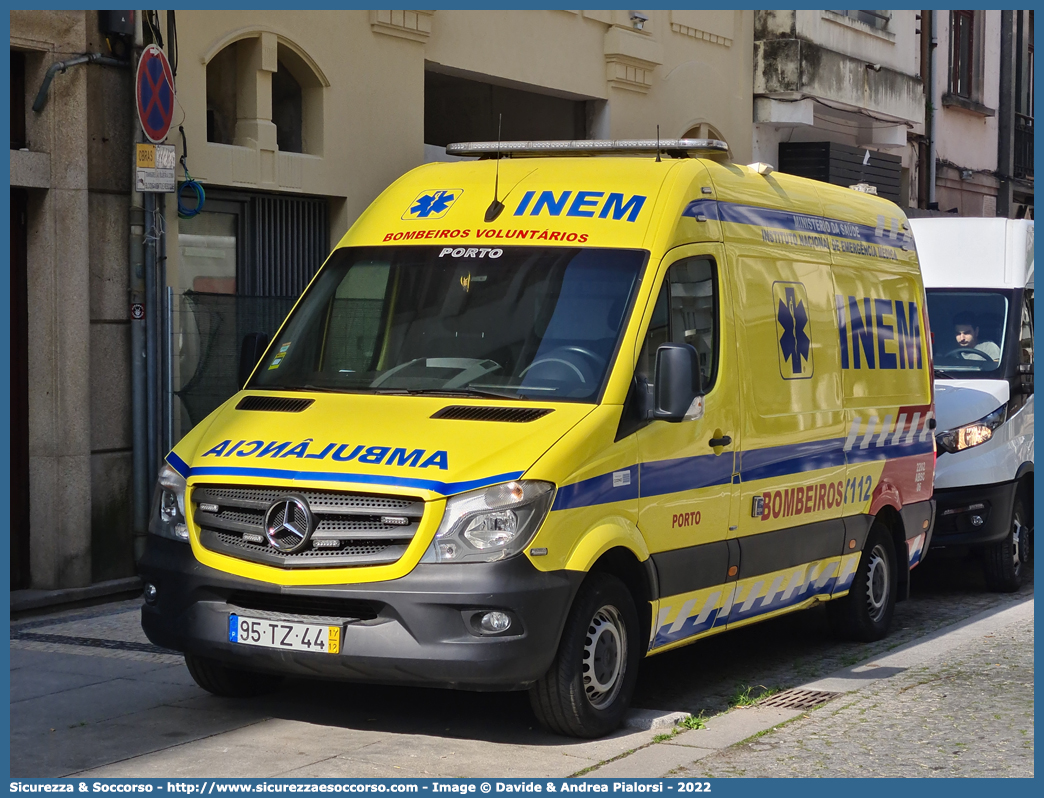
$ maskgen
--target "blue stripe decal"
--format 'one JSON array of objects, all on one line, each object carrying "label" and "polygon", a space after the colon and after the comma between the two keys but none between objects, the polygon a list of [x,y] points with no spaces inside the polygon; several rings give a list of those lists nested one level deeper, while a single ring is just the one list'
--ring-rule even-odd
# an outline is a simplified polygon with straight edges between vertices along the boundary
[{"label": "blue stripe decal", "polygon": [[[591,478],[559,488],[551,511],[577,508],[627,500],[636,500],[639,496],[639,467],[636,465]],[[620,473],[625,470],[629,475],[629,484],[614,487],[614,473]]]},{"label": "blue stripe decal", "polygon": [[[731,483],[733,470],[731,458],[726,455],[706,455],[645,463],[630,467],[631,485],[613,488],[612,472],[558,488],[552,510],[572,509],[641,497],[651,497]],[[933,451],[931,440],[844,451],[845,438],[838,438],[738,452],[740,476],[744,483],[858,463],[928,454]]]},{"label": "blue stripe decal", "polygon": [[731,452],[721,455],[701,455],[693,457],[644,463],[640,466],[641,497],[649,497],[732,483],[733,459]]},{"label": "blue stripe decal", "polygon": [[365,474],[335,473],[258,468],[216,467],[194,467],[190,471],[190,476],[235,476],[324,482],[355,483],[402,487],[427,490],[444,495],[451,495],[517,479],[522,476],[522,472],[512,472],[481,479],[462,482],[450,483],[410,478],[402,478]]},{"label": "blue stripe decal", "polygon": [[904,242],[905,233],[898,234],[897,238],[891,238],[889,226],[882,227],[882,234],[878,234],[876,227],[820,216],[720,201],[700,199],[690,202],[683,211],[682,216],[695,217],[701,214],[712,220],[806,233],[829,235],[850,240],[897,248],[901,247]]},{"label": "blue stripe decal", "polygon": [[742,481],[753,481],[834,467],[845,466],[844,438],[832,439],[779,446],[741,452],[739,470]]},{"label": "blue stripe decal", "polygon": [[178,473],[183,477],[187,479],[190,473],[191,469],[178,455],[171,451],[165,458],[167,463]]}]

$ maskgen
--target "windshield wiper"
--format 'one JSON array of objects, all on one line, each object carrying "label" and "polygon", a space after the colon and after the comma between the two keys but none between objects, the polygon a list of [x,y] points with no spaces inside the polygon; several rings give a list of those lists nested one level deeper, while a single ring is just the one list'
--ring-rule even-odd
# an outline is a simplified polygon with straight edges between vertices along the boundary
[{"label": "windshield wiper", "polygon": [[350,392],[354,389],[343,389],[330,386],[320,386],[312,384],[304,384],[306,385],[283,386],[277,386],[269,385],[249,387],[245,390],[286,391],[319,392]]},{"label": "windshield wiper", "polygon": [[933,370],[934,376],[938,378],[951,379],[956,379],[952,375],[937,368]]},{"label": "windshield wiper", "polygon": [[405,394],[411,396],[457,396],[462,397],[479,396],[491,399],[529,399],[522,394],[509,394],[505,392],[471,388],[413,388],[411,389],[382,389],[374,392],[380,394]]}]

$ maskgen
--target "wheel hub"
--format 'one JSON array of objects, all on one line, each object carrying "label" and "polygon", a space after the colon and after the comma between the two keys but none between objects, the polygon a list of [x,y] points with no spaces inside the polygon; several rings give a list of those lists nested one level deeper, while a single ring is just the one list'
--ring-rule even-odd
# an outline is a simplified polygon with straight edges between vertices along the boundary
[{"label": "wheel hub", "polygon": [[1014,520],[1012,532],[1012,543],[1011,548],[1014,572],[1017,574],[1021,571],[1021,562],[1022,564],[1020,547],[1021,545],[1023,528],[1017,516]]},{"label": "wheel hub", "polygon": [[868,613],[872,621],[879,622],[885,613],[890,587],[890,577],[887,561],[883,547],[878,543],[871,552],[868,564],[868,575],[866,596]]},{"label": "wheel hub", "polygon": [[625,627],[619,612],[614,606],[604,606],[594,613],[588,628],[583,651],[583,683],[585,692],[593,707],[597,709],[607,706],[614,700],[622,684],[625,665],[624,656],[627,644]]}]

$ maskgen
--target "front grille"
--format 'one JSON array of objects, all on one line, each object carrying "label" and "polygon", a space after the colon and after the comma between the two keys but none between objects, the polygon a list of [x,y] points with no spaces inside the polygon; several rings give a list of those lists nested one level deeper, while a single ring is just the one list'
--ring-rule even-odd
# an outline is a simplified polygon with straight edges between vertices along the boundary
[{"label": "front grille", "polygon": [[[402,557],[416,533],[424,512],[424,503],[419,499],[317,490],[296,491],[279,488],[199,485],[191,493],[193,517],[201,529],[200,542],[207,549],[248,561],[284,568],[318,568],[367,566],[394,563]],[[304,497],[317,523],[310,540],[303,550],[287,553],[270,544],[266,534],[264,520],[269,507],[291,495]],[[202,510],[199,505],[212,505]]]},{"label": "front grille", "polygon": [[243,591],[235,591],[227,598],[227,603],[233,607],[260,612],[312,617],[316,616],[342,619],[365,620],[374,620],[378,615],[378,608],[369,602],[347,599],[262,593]]}]

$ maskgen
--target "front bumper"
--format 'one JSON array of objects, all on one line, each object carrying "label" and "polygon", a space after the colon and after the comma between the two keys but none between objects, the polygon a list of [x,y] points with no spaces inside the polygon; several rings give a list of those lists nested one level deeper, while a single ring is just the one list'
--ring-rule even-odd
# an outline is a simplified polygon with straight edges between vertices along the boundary
[{"label": "front bumper", "polygon": [[[1010,519],[1017,483],[1012,481],[997,484],[941,489],[935,491],[934,496],[937,506],[935,529],[931,543],[932,549],[940,549],[971,546],[993,543],[1002,540],[1010,530]],[[973,521],[976,517],[983,521],[977,527]]]},{"label": "front bumper", "polygon": [[[540,572],[522,555],[494,564],[421,564],[400,579],[368,584],[285,587],[231,575],[198,563],[188,545],[150,535],[139,568],[143,581],[157,586],[155,601],[142,607],[142,626],[149,640],[158,646],[215,659],[236,668],[312,678],[487,690],[523,689],[544,675],[554,658],[569,607],[584,574],[570,571]],[[340,655],[268,649],[228,642],[228,617],[231,612],[246,616],[317,623],[343,623]],[[513,621],[508,631],[491,636],[480,633],[475,614],[497,609],[511,614]]]}]

